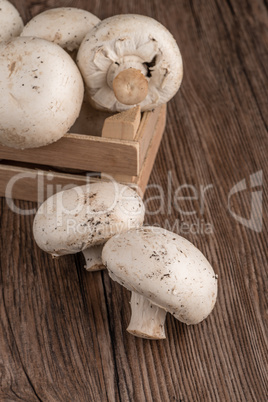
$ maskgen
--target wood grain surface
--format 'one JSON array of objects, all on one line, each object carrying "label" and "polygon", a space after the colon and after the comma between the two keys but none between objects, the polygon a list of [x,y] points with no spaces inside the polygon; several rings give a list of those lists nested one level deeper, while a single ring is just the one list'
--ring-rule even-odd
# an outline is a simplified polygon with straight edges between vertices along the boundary
[{"label": "wood grain surface", "polygon": [[[11,212],[5,199],[1,199],[1,280],[0,329],[1,401],[102,401],[165,401],[221,401],[266,402],[267,398],[267,211],[264,204],[267,198],[266,180],[267,176],[267,3],[263,0],[211,0],[203,1],[181,0],[90,1],[82,0],[11,0],[20,12],[25,22],[38,13],[54,6],[69,6],[85,8],[102,19],[118,13],[136,13],[148,15],[160,21],[172,32],[180,47],[184,62],[184,77],[181,89],[168,106],[167,128],[159,151],[146,195],[147,223],[173,228],[192,242],[205,254],[219,276],[219,291],[217,305],[209,318],[197,326],[187,326],[168,316],[166,327],[167,339],[163,341],[150,341],[136,338],[125,332],[130,316],[129,292],[110,280],[107,272],[88,273],[83,269],[84,261],[82,255],[68,256],[53,260],[35,245],[32,234],[33,215],[24,216]],[[228,207],[228,195],[233,186],[245,179],[247,188],[234,194]],[[263,184],[251,189],[254,179],[255,172],[262,172]],[[254,226],[239,222],[238,215],[249,220],[252,209]],[[35,203],[15,202],[22,209],[36,208]],[[160,189],[158,185],[165,191],[165,204],[161,205],[159,198]],[[180,192],[176,190],[183,184],[192,185]],[[187,200],[178,199],[183,194],[192,197]],[[201,191],[208,185],[202,202]]]}]

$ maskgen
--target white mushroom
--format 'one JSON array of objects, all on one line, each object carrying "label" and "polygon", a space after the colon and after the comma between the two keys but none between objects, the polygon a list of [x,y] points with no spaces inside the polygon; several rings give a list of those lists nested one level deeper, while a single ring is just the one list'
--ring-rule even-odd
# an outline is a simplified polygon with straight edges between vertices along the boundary
[{"label": "white mushroom", "polygon": [[81,251],[85,251],[84,255],[86,260],[88,270],[98,270],[102,264],[101,257],[102,245],[113,235],[141,226],[144,218],[144,208],[143,203],[139,195],[134,190],[127,186],[122,185],[116,182],[99,182],[77,187],[60,192],[47,199],[40,207],[35,217],[33,227],[33,232],[35,240],[41,249],[55,256],[59,256],[67,254],[73,254]]},{"label": "white mushroom", "polygon": [[37,15],[27,23],[22,32],[21,36],[33,36],[48,40],[57,44],[68,51],[72,51],[78,49],[83,39],[88,32],[92,30],[92,28],[100,22],[100,19],[91,13],[81,9],[69,7],[59,7],[61,8],[56,8],[45,11]]},{"label": "white mushroom", "polygon": [[19,36],[22,31],[24,25],[22,20],[17,10],[9,1],[5,0],[0,0],[0,42],[8,40],[14,37]]},{"label": "white mushroom", "polygon": [[160,228],[150,227],[145,227],[128,231],[112,238],[104,245],[102,256],[103,262],[107,267],[110,277],[128,289],[132,291],[131,304],[132,314],[130,323],[127,330],[134,335],[150,339],[165,339],[164,327],[166,312],[170,312],[175,318],[187,324],[197,324],[206,318],[213,309],[217,295],[217,278],[211,266],[202,253],[187,240],[178,235]]},{"label": "white mushroom", "polygon": [[83,100],[84,90],[82,77],[77,67],[69,55],[56,44],[37,38],[19,37],[0,44],[0,143],[7,146],[23,149],[44,146],[61,138],[70,128],[78,117]]},{"label": "white mushroom", "polygon": [[93,105],[113,111],[120,111],[125,110],[136,104],[140,104],[142,111],[151,109],[170,100],[178,90],[181,83],[183,72],[181,55],[175,39],[167,29],[154,19],[140,15],[118,15],[102,21],[85,37],[78,51],[77,62],[86,84],[87,90]]}]

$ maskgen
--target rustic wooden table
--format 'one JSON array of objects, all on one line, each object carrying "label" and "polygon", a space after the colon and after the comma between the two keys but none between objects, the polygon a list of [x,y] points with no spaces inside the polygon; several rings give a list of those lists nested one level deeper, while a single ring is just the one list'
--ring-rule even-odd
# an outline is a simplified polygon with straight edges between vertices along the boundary
[{"label": "rustic wooden table", "polygon": [[[227,1],[137,0],[133,1],[65,0],[11,0],[26,21],[38,13],[54,6],[69,6],[85,8],[102,19],[118,13],[136,13],[148,15],[162,22],[174,34],[182,52],[185,73],[181,89],[168,106],[167,126],[145,198],[148,212],[147,223],[173,228],[195,244],[208,258],[219,277],[218,301],[212,314],[201,324],[189,327],[168,316],[165,341],[149,341],[136,338],[125,332],[130,315],[129,292],[111,281],[106,271],[90,274],[81,268],[84,262],[81,255],[67,256],[54,261],[34,244],[32,233],[33,215],[21,216],[10,211],[5,200],[1,200],[1,354],[1,401],[156,401],[254,401],[263,402],[267,400],[267,340],[265,330],[267,307],[265,288],[267,284],[267,245],[265,215],[261,200],[267,155],[267,133],[264,126],[267,113],[266,73],[267,51],[265,44],[267,13],[264,0]],[[35,208],[34,203],[16,202],[22,208]],[[161,188],[165,193],[165,203],[159,200]],[[178,199],[184,195],[193,199]]]}]

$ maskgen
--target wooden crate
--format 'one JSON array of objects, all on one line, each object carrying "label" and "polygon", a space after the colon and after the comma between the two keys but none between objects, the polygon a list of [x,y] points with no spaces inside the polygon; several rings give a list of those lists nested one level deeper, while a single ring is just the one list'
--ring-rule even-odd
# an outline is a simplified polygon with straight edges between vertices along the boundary
[{"label": "wooden crate", "polygon": [[159,106],[154,111],[142,113],[140,123],[133,139],[129,140],[113,138],[105,138],[102,134],[104,122],[112,115],[91,109],[88,105],[84,103],[79,118],[68,134],[64,135],[60,140],[47,146],[33,149],[18,150],[0,145],[0,195],[25,200],[42,202],[49,196],[59,191],[66,186],[82,185],[91,180],[105,179],[107,174],[120,182],[136,185],[143,194],[146,187],[162,137],[165,128],[166,114],[166,105]]}]

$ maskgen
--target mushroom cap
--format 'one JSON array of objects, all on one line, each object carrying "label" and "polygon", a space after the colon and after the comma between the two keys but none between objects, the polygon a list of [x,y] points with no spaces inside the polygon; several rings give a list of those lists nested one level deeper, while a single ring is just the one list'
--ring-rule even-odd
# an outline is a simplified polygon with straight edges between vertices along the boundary
[{"label": "mushroom cap", "polygon": [[37,38],[19,37],[0,44],[0,142],[4,145],[16,148],[31,148],[43,146],[58,140],[68,131],[75,121],[79,114],[83,100],[84,90],[82,77],[77,67],[69,55],[56,44]]},{"label": "mushroom cap", "polygon": [[197,324],[207,317],[214,307],[217,294],[217,278],[210,264],[201,252],[190,242],[178,235],[161,228],[151,227],[145,227],[128,231],[112,238],[105,244],[102,254],[103,263],[107,268],[112,279],[118,282],[128,289],[148,298],[150,302],[173,314],[175,318],[187,324]]},{"label": "mushroom cap", "polygon": [[142,110],[151,110],[160,104],[165,103],[171,99],[179,89],[183,74],[181,54],[175,40],[169,31],[157,21],[147,16],[129,14],[114,16],[101,21],[90,33],[86,35],[78,51],[77,62],[86,84],[90,96],[95,103],[101,107],[114,111],[121,111],[132,107],[121,103],[116,98],[110,80],[111,72],[120,71],[122,65],[139,69],[145,74],[148,81],[148,93],[145,99],[139,103]]},{"label": "mushroom cap", "polygon": [[5,0],[0,0],[0,42],[8,40],[12,38],[13,37],[19,36],[23,29],[24,24],[17,10],[9,1]]},{"label": "mushroom cap", "polygon": [[59,8],[55,8],[42,12],[29,21],[22,31],[21,36],[33,36],[48,40],[57,44],[68,51],[72,51],[78,48],[86,34],[97,24],[100,22],[100,19],[91,13],[81,9],[69,7],[61,7]]},{"label": "mushroom cap", "polygon": [[122,185],[116,182],[98,182],[77,187],[60,192],[50,197],[41,205],[36,214],[33,226],[33,232],[35,240],[40,248],[49,253],[56,255],[73,254],[95,245],[102,244],[112,236],[116,234],[142,225],[144,218],[144,208],[143,203],[140,197],[134,190],[127,186]]}]

